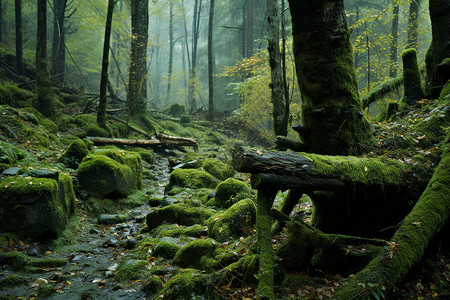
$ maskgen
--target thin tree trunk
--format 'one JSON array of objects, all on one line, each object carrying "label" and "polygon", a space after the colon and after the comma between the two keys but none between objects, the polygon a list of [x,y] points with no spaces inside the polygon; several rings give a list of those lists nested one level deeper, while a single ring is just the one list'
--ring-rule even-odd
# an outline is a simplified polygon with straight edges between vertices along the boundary
[{"label": "thin tree trunk", "polygon": [[411,0],[409,10],[408,26],[407,33],[408,37],[407,40],[407,44],[405,48],[413,48],[417,50],[418,46],[417,42],[418,40],[419,17],[418,19],[419,14],[420,0]]},{"label": "thin tree trunk", "polygon": [[398,40],[398,35],[399,13],[399,4],[395,3],[395,0],[394,0],[394,4],[393,17],[391,32],[392,38],[390,50],[390,77],[394,79],[397,75],[397,62]]},{"label": "thin tree trunk", "polygon": [[128,107],[130,116],[134,116],[138,114],[145,114],[147,110],[147,54],[148,32],[148,23],[149,19],[148,8],[148,0],[136,0],[131,2],[131,18],[132,34],[131,45],[129,78],[128,101]]},{"label": "thin tree trunk", "polygon": [[191,56],[192,60],[192,63],[190,71],[189,86],[189,94],[190,112],[193,113],[197,110],[196,101],[195,89],[196,85],[196,74],[197,56],[198,38],[199,40],[200,21],[202,4],[202,0],[195,0],[192,28],[192,52]]},{"label": "thin tree trunk", "polygon": [[0,43],[4,43],[4,23],[3,6],[3,2],[4,1],[0,0]]},{"label": "thin tree trunk", "polygon": [[21,75],[25,74],[24,73],[23,58],[23,46],[22,39],[23,41],[22,35],[23,37],[22,20],[22,1],[20,0],[15,0],[15,23],[16,37],[15,41],[16,47],[16,64],[17,72]]},{"label": "thin tree trunk", "polygon": [[173,0],[169,0],[169,7],[170,5],[169,12],[170,16],[169,17],[169,56],[168,77],[167,89],[166,98],[166,104],[169,103],[170,99],[171,82],[172,78],[173,66],[173,51],[174,47],[173,32],[174,31],[173,26]]},{"label": "thin tree trunk", "polygon": [[254,32],[253,27],[254,17],[253,19],[254,11],[254,0],[246,0],[246,29],[245,27],[246,33],[246,38],[245,36],[246,42],[246,47],[245,56],[250,58],[253,54],[253,38]]},{"label": "thin tree trunk", "polygon": [[55,113],[54,98],[56,97],[52,89],[48,67],[47,58],[47,4],[46,0],[38,0],[37,36],[36,55],[36,75],[37,105],[37,110],[47,117],[52,117]]},{"label": "thin tree trunk", "polygon": [[269,62],[271,70],[271,84],[272,94],[271,98],[273,106],[273,122],[275,135],[287,136],[287,124],[283,123],[284,118],[285,102],[283,89],[283,85],[281,63],[281,57],[279,45],[279,21],[280,17],[279,12],[279,5],[278,0],[267,0],[267,24],[268,42]]},{"label": "thin tree trunk", "polygon": [[356,154],[364,152],[372,142],[370,125],[361,111],[361,103],[356,75],[353,63],[352,46],[349,39],[350,33],[347,26],[343,0],[330,1],[326,0],[311,1],[307,0],[289,0],[293,27],[294,55],[298,82],[301,91],[302,99],[301,115],[304,128],[302,138],[310,152],[326,154]]},{"label": "thin tree trunk", "polygon": [[109,60],[110,43],[113,12],[114,8],[115,0],[109,0],[108,5],[107,16],[105,28],[105,34],[103,52],[102,66],[100,88],[100,97],[98,109],[97,114],[97,122],[100,127],[107,129],[107,125],[106,123],[107,119],[106,115],[107,93],[108,72]]},{"label": "thin tree trunk", "polygon": [[64,83],[65,75],[65,23],[65,12],[66,8],[67,0],[54,0],[53,3],[54,15],[53,34],[52,57],[52,62],[51,73],[60,83]]},{"label": "thin tree trunk", "polygon": [[214,119],[214,88],[213,73],[214,69],[213,60],[213,30],[214,16],[214,12],[215,0],[210,0],[210,11],[209,15],[208,36],[208,71],[209,93],[209,118],[212,122]]}]

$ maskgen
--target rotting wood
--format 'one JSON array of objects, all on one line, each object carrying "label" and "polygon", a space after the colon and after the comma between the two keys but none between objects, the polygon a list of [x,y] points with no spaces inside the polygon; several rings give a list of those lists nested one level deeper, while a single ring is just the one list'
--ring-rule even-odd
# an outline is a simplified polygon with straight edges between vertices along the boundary
[{"label": "rotting wood", "polygon": [[184,138],[176,139],[176,137],[172,137],[173,139],[160,140],[152,139],[147,140],[139,139],[128,139],[116,138],[94,137],[88,137],[86,138],[96,144],[103,144],[122,145],[126,145],[142,147],[176,147],[176,148],[184,146],[189,146],[196,147],[197,145],[196,140],[185,140]]},{"label": "rotting wood", "polygon": [[307,146],[299,141],[296,141],[283,136],[277,136],[275,140],[275,143],[278,145],[292,150],[298,152],[306,151],[307,150]]}]

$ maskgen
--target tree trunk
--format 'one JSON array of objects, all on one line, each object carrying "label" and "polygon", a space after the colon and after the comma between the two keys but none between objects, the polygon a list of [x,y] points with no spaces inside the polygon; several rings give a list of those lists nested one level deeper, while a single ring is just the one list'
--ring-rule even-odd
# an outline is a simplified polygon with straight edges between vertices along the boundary
[{"label": "tree trunk", "polygon": [[194,10],[193,14],[192,31],[192,53],[191,55],[192,63],[189,74],[189,88],[188,95],[190,108],[190,112],[193,113],[197,110],[196,99],[196,81],[197,49],[199,36],[200,24],[201,9],[202,5],[202,0],[195,0]]},{"label": "tree trunk", "polygon": [[245,32],[245,46],[246,44],[245,51],[245,57],[251,57],[253,54],[253,39],[254,33],[253,27],[254,17],[254,0],[245,0]]},{"label": "tree trunk", "polygon": [[392,39],[390,49],[390,77],[394,79],[397,75],[397,62],[398,40],[398,34],[399,12],[399,4],[398,4],[394,1],[393,17],[391,31]]},{"label": "tree trunk", "polygon": [[422,87],[421,76],[417,60],[417,51],[411,48],[406,50],[402,53],[403,67],[403,74],[404,90],[403,97],[401,101],[400,110],[404,105],[411,106],[415,105],[419,100],[423,98],[424,94]]},{"label": "tree trunk", "polygon": [[362,270],[354,276],[350,278],[349,282],[335,294],[334,299],[346,299],[365,298],[373,294],[382,295],[386,294],[402,281],[414,265],[420,261],[426,249],[437,233],[439,233],[450,217],[450,203],[448,195],[450,194],[450,149],[449,136],[447,136],[446,142],[441,148],[443,151],[441,162],[436,169],[426,189],[410,213],[405,217],[400,226],[391,239],[392,243],[388,249],[385,249]]},{"label": "tree trunk", "polygon": [[209,15],[208,36],[208,72],[209,94],[209,118],[212,122],[214,119],[214,88],[213,73],[214,69],[213,50],[213,30],[214,16],[214,12],[215,0],[210,0],[210,11]]},{"label": "tree trunk", "polygon": [[297,76],[302,98],[302,108],[301,115],[306,134],[302,138],[307,145],[309,152],[329,154],[356,154],[364,152],[372,142],[370,125],[362,112],[360,96],[352,57],[353,53],[346,21],[343,0],[330,1],[326,0],[313,1],[303,0],[289,0],[293,29],[294,54]]},{"label": "tree trunk", "polygon": [[273,106],[273,123],[275,135],[287,136],[287,123],[284,117],[285,115],[285,103],[288,99],[284,99],[283,79],[281,65],[281,57],[279,45],[279,22],[280,24],[279,4],[279,0],[267,0],[267,25],[268,41],[269,63],[271,70],[271,81],[270,86],[272,91],[271,98]]},{"label": "tree trunk", "polygon": [[149,19],[148,8],[148,0],[136,0],[131,2],[131,20],[132,32],[130,58],[129,82],[128,95],[127,99],[128,103],[129,115],[132,117],[136,115],[144,115],[147,110],[147,54],[148,32],[148,23]]},{"label": "tree trunk", "polygon": [[417,50],[418,46],[418,40],[419,14],[420,0],[412,0],[410,1],[409,12],[408,24],[407,33],[407,44],[404,49],[412,48]]},{"label": "tree trunk", "polygon": [[23,48],[22,37],[23,33],[22,24],[22,1],[20,0],[15,0],[15,23],[16,37],[15,41],[16,47],[16,66],[18,74],[23,75],[24,75],[23,56]]},{"label": "tree trunk", "polygon": [[4,43],[4,21],[3,6],[3,2],[4,1],[0,0],[0,43]]},{"label": "tree trunk", "polygon": [[37,36],[36,55],[36,79],[37,101],[37,110],[47,117],[52,117],[55,113],[55,109],[54,98],[56,97],[52,89],[50,79],[50,75],[48,70],[47,57],[47,5],[46,0],[38,0]]},{"label": "tree trunk", "polygon": [[450,77],[450,60],[443,61],[450,56],[450,2],[445,0],[429,0],[429,7],[432,29],[432,42],[426,54],[426,91],[428,99],[438,99],[442,88],[446,84]]},{"label": "tree trunk", "polygon": [[65,12],[66,8],[67,0],[53,0],[54,18],[53,34],[52,57],[52,64],[51,73],[60,83],[64,83],[65,77],[65,25]]},{"label": "tree trunk", "polygon": [[168,79],[166,97],[166,104],[168,104],[170,100],[170,96],[171,84],[173,68],[173,54],[174,44],[173,35],[174,31],[173,26],[173,0],[170,0],[169,3],[169,58],[168,75]]},{"label": "tree trunk", "polygon": [[106,115],[107,93],[108,74],[110,43],[113,12],[115,3],[115,0],[109,0],[108,3],[107,15],[105,29],[105,34],[103,51],[102,68],[101,73],[100,92],[100,96],[97,114],[97,122],[100,127],[107,130],[107,125],[106,123],[107,119]]}]

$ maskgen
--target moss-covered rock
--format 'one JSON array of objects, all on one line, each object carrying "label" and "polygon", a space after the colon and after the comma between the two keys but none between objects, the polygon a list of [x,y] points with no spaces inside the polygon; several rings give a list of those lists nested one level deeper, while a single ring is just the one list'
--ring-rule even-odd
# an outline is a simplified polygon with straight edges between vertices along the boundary
[{"label": "moss-covered rock", "polygon": [[63,231],[68,221],[70,216],[75,211],[75,198],[71,176],[64,174],[59,174],[59,179],[47,178],[42,178],[17,176],[7,177],[0,180],[0,223],[2,231],[15,233],[25,237],[34,238],[53,238]]},{"label": "moss-covered rock", "polygon": [[51,296],[56,293],[56,291],[54,287],[52,285],[48,284],[40,284],[38,288],[37,298],[40,299],[44,299]]},{"label": "moss-covered rock", "polygon": [[221,181],[225,180],[228,178],[233,176],[234,172],[230,165],[228,165],[217,159],[211,158],[207,158],[203,160],[202,167],[205,171],[212,175]]},{"label": "moss-covered rock", "polygon": [[150,270],[151,266],[146,260],[128,260],[121,263],[114,277],[116,281],[122,282],[126,282],[134,280],[143,279],[149,277],[151,274]]},{"label": "moss-covered rock", "polygon": [[224,208],[228,208],[235,203],[240,200],[251,197],[251,191],[248,185],[241,181],[233,178],[230,178],[220,183],[217,187],[216,190],[215,198],[207,204],[213,205]]},{"label": "moss-covered rock", "polygon": [[170,237],[186,236],[189,237],[200,237],[207,234],[207,228],[204,226],[199,225],[201,224],[197,224],[190,226],[181,226],[177,224],[166,224],[159,226],[156,230],[156,236],[165,237],[165,236]]},{"label": "moss-covered rock", "polygon": [[14,287],[18,286],[27,285],[28,283],[25,277],[21,274],[17,273],[14,273],[7,276],[3,279],[0,282],[0,287]]},{"label": "moss-covered rock", "polygon": [[177,103],[174,104],[169,107],[169,108],[167,113],[172,116],[179,116],[185,113],[185,109],[184,105],[181,105]]},{"label": "moss-covered rock", "polygon": [[215,213],[211,210],[203,207],[197,207],[190,205],[186,203],[178,203],[176,204],[170,205],[159,209],[149,213],[146,218],[146,222],[149,229],[152,229],[157,227],[165,222],[174,224],[187,225],[201,224]]},{"label": "moss-covered rock", "polygon": [[161,279],[157,276],[151,276],[151,278],[144,284],[143,289],[143,290],[147,295],[152,296],[153,296],[160,293],[162,291],[163,287],[163,283]]},{"label": "moss-covered rock", "polygon": [[135,191],[142,188],[142,164],[140,156],[136,153],[127,151],[112,149],[104,149],[93,152],[84,158],[78,169],[78,176],[81,187],[87,191],[91,195],[98,198],[109,197],[113,198],[127,196],[131,194]]},{"label": "moss-covered rock", "polygon": [[234,277],[238,278],[247,283],[252,284],[257,284],[258,282],[257,278],[254,276],[258,274],[259,264],[259,259],[257,255],[249,253],[241,258],[236,262],[232,263],[226,267],[224,269],[222,272],[225,277]]},{"label": "moss-covered rock", "polygon": [[209,257],[213,257],[219,245],[217,242],[212,239],[198,239],[193,241],[187,245],[179,249],[176,254],[173,260],[174,264],[175,264],[181,267],[189,267],[200,268],[201,266],[200,262],[203,256]]},{"label": "moss-covered rock", "polygon": [[171,278],[165,285],[163,290],[161,294],[163,295],[164,299],[172,300],[187,299],[195,299],[208,295],[208,298],[212,299],[216,298],[214,296],[215,291],[214,286],[209,275],[203,274],[198,271],[194,269],[186,269],[180,274]]},{"label": "moss-covered rock", "polygon": [[132,150],[140,155],[142,160],[146,161],[148,163],[152,163],[155,161],[155,157],[152,150],[139,147],[136,147],[132,149]]},{"label": "moss-covered rock", "polygon": [[22,252],[12,251],[14,252],[4,253],[0,253],[0,265],[6,266],[10,266],[12,270],[24,270],[24,269],[27,265],[29,261],[29,257],[23,253]]},{"label": "moss-covered rock", "polygon": [[95,123],[96,124],[91,123],[93,124],[89,124],[86,129],[86,133],[85,134],[81,134],[81,136],[88,136],[103,137],[107,137],[112,135],[106,130],[102,128]]},{"label": "moss-covered rock", "polygon": [[68,260],[64,259],[51,258],[47,258],[45,259],[36,259],[30,260],[28,264],[33,267],[42,268],[54,268],[61,267],[65,266],[68,262]]},{"label": "moss-covered rock", "polygon": [[181,247],[179,245],[166,241],[161,241],[156,244],[153,249],[152,254],[154,256],[159,256],[163,257],[167,259],[173,259],[178,251]]},{"label": "moss-covered rock", "polygon": [[201,170],[193,169],[176,169],[170,174],[169,178],[169,182],[165,189],[168,193],[173,186],[178,186],[192,188],[196,189],[199,188],[213,188],[217,186],[217,180],[210,174],[205,171]]},{"label": "moss-covered rock", "polygon": [[212,217],[207,221],[208,231],[208,236],[220,242],[224,242],[229,240],[238,238],[238,237],[251,234],[256,220],[256,210],[254,202],[250,199],[245,199],[234,204],[223,213]]},{"label": "moss-covered rock", "polygon": [[78,138],[72,142],[66,150],[61,156],[58,160],[58,162],[63,164],[70,168],[75,169],[77,169],[83,158],[89,154],[89,150],[85,142]]}]

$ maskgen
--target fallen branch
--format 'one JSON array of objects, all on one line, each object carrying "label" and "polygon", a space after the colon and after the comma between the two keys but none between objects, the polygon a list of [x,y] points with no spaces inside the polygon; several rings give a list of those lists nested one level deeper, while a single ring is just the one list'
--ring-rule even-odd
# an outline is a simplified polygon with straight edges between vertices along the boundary
[{"label": "fallen branch", "polygon": [[[138,140],[134,139],[110,138],[100,137],[88,137],[86,138],[96,144],[126,145],[140,147],[176,147],[189,146],[196,147],[197,145],[196,141],[187,141],[182,138],[179,140],[175,139],[169,140],[164,140],[162,141],[154,139],[145,140],[139,139]],[[177,137],[172,137],[175,138]]]}]

